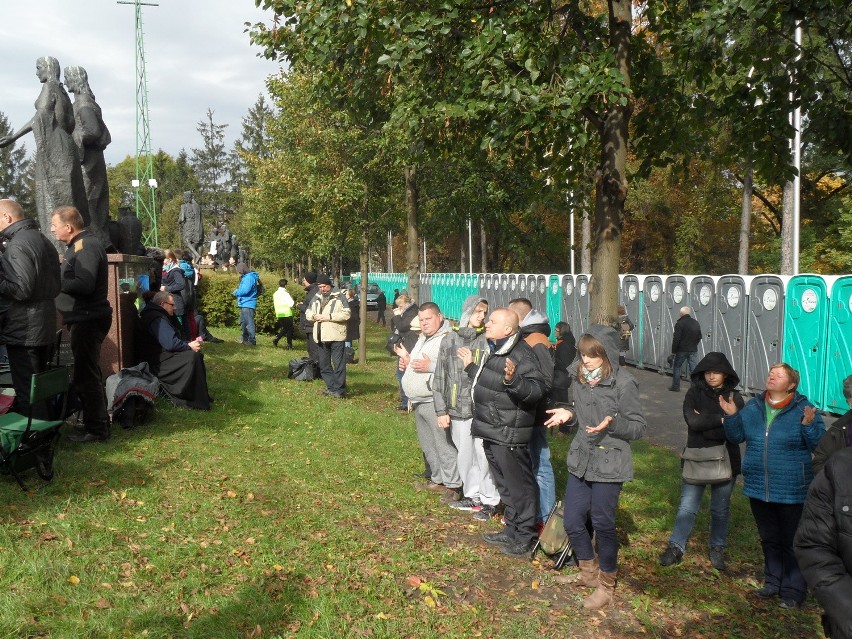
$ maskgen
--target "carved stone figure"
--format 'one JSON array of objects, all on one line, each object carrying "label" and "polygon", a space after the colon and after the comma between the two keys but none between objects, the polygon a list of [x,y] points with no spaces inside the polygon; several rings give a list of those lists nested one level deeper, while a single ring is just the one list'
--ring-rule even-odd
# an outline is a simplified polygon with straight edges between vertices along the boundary
[{"label": "carved stone figure", "polygon": [[193,254],[196,261],[200,260],[200,248],[203,242],[203,230],[202,215],[200,206],[195,200],[192,191],[185,191],[183,195],[183,202],[181,206],[178,223],[180,224],[181,236],[185,245]]},{"label": "carved stone figure", "polygon": [[64,69],[65,87],[75,96],[73,106],[76,125],[73,132],[73,138],[79,148],[79,155],[87,198],[90,220],[87,228],[109,247],[109,238],[107,224],[109,217],[109,193],[107,172],[104,157],[104,151],[111,141],[111,135],[102,118],[101,110],[90,87],[86,70],[79,66],[69,66]]},{"label": "carved stone figure", "polygon": [[36,73],[43,87],[35,103],[36,112],[31,120],[15,133],[0,139],[0,148],[7,146],[30,132],[34,134],[36,145],[35,169],[36,203],[41,230],[44,234],[50,227],[52,213],[58,207],[67,205],[76,207],[83,217],[84,223],[88,226],[90,219],[87,198],[80,165],[77,146],[72,137],[75,126],[75,120],[71,100],[60,82],[60,65],[55,57],[42,57],[37,60]]},{"label": "carved stone figure", "polygon": [[146,250],[142,242],[142,237],[143,231],[142,224],[131,207],[120,207],[119,211],[118,230],[119,241],[118,242],[118,248],[120,253],[131,255],[146,255]]}]

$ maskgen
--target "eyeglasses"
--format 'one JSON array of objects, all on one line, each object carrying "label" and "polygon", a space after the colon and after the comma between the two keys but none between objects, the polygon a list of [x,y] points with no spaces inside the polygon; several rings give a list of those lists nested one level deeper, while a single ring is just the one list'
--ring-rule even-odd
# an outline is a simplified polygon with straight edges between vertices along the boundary
[{"label": "eyeglasses", "polygon": [[173,307],[177,306],[173,303],[169,302],[165,302],[162,304],[168,305]]}]

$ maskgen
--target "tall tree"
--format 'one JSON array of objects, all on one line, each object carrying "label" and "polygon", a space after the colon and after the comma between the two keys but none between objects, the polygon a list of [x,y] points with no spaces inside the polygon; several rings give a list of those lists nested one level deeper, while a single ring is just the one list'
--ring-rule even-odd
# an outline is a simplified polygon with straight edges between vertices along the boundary
[{"label": "tall tree", "polygon": [[245,157],[268,158],[271,152],[271,139],[269,131],[269,125],[274,113],[267,103],[262,93],[242,120],[242,131],[240,139],[235,142],[232,154],[232,181],[238,190],[253,182],[254,178]]},{"label": "tall tree", "polygon": [[231,203],[228,194],[231,190],[229,183],[230,171],[230,159],[225,146],[225,130],[229,124],[217,124],[214,120],[214,111],[208,107],[205,118],[198,122],[197,130],[202,139],[202,146],[191,150],[190,164],[198,180],[198,191],[196,198],[205,213],[210,214],[217,225],[226,221],[228,208]]},{"label": "tall tree", "polygon": [[[26,146],[17,143],[0,149],[0,197],[6,198],[12,196],[19,202],[26,212],[34,216],[33,180],[32,163],[27,157]],[[0,111],[0,138],[11,135],[14,131],[4,113]]]}]

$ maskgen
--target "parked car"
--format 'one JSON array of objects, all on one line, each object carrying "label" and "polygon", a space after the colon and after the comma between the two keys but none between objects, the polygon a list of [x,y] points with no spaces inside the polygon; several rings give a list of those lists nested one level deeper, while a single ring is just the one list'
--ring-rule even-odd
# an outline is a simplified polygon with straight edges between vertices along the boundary
[{"label": "parked car", "polygon": [[366,307],[368,311],[377,310],[378,308],[378,298],[382,291],[378,284],[370,283],[367,288],[367,303]]}]

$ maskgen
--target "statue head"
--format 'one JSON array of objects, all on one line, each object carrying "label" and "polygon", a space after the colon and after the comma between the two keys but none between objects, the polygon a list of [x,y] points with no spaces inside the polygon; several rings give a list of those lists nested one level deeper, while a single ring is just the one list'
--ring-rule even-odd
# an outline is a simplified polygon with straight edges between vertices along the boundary
[{"label": "statue head", "polygon": [[92,93],[88,81],[87,72],[82,66],[72,65],[65,68],[64,72],[65,84],[68,91],[74,93]]},{"label": "statue head", "polygon": [[184,203],[189,203],[193,200],[193,195],[192,191],[184,191],[183,195],[183,199]]},{"label": "statue head", "polygon": [[53,80],[59,83],[60,75],[60,66],[58,61],[55,57],[49,56],[39,57],[37,61],[37,75],[42,82]]}]

